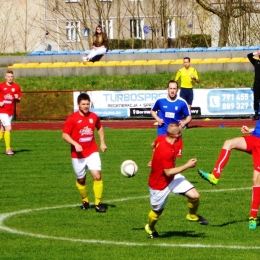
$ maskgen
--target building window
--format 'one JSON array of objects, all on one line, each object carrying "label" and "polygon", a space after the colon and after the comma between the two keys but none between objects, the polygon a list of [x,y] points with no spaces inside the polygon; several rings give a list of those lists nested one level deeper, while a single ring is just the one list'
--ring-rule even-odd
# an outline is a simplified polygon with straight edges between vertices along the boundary
[{"label": "building window", "polygon": [[107,35],[109,39],[113,39],[113,20],[102,20],[101,24],[102,26],[102,31],[107,34]]},{"label": "building window", "polygon": [[168,38],[176,38],[175,29],[175,21],[173,20],[168,19]]},{"label": "building window", "polygon": [[[175,27],[176,25],[174,20],[168,19],[167,20],[167,37],[170,38],[176,38]],[[161,27],[161,37],[164,37],[164,29],[165,28]]]},{"label": "building window", "polygon": [[80,31],[80,23],[77,21],[67,21],[66,24],[66,33],[67,41],[72,42],[80,41],[79,33]]},{"label": "building window", "polygon": [[133,38],[143,39],[144,38],[143,29],[142,29],[144,25],[144,21],[141,19],[131,19],[130,22],[130,37]]}]

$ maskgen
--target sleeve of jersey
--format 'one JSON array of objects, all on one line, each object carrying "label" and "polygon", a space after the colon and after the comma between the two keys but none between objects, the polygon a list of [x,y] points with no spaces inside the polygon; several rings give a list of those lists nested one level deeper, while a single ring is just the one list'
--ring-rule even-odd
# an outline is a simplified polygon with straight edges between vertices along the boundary
[{"label": "sleeve of jersey", "polygon": [[154,111],[158,111],[159,109],[159,100],[157,100],[154,104],[151,110]]},{"label": "sleeve of jersey", "polygon": [[71,117],[69,117],[65,122],[63,129],[63,133],[69,134],[70,135],[72,130],[72,126],[73,126]]},{"label": "sleeve of jersey", "polygon": [[102,125],[99,117],[97,115],[96,118],[96,122],[95,126],[97,129],[101,129],[100,128]]},{"label": "sleeve of jersey", "polygon": [[191,113],[188,106],[186,102],[184,103],[183,104],[183,112],[184,116],[190,116],[191,114]]},{"label": "sleeve of jersey", "polygon": [[18,97],[19,98],[23,97],[22,96],[22,94],[20,86],[18,85],[17,91]]},{"label": "sleeve of jersey", "polygon": [[196,69],[194,69],[194,73],[193,73],[196,79],[199,79],[199,77]]},{"label": "sleeve of jersey", "polygon": [[181,73],[179,69],[175,77],[175,81],[178,81],[179,77],[180,79]]},{"label": "sleeve of jersey", "polygon": [[255,61],[256,61],[253,57],[253,53],[249,53],[247,56],[249,60],[252,64],[253,65],[255,65]]}]

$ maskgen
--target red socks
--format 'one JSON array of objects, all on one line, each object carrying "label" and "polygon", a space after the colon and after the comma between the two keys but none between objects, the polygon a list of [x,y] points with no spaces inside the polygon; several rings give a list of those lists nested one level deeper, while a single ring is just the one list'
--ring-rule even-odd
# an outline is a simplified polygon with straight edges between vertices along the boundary
[{"label": "red socks", "polygon": [[222,149],[220,153],[219,157],[216,163],[213,171],[213,175],[218,179],[219,178],[222,171],[229,159],[230,154],[230,150],[224,149]]},{"label": "red socks", "polygon": [[251,208],[250,217],[257,218],[258,212],[260,201],[260,186],[253,186],[252,195],[252,203]]}]

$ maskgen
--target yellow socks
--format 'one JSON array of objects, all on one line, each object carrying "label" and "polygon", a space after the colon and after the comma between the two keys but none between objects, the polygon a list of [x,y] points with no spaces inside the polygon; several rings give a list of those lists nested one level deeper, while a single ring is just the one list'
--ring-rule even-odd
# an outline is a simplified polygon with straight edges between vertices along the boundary
[{"label": "yellow socks", "polygon": [[4,134],[5,133],[0,130],[0,140],[3,138]]},{"label": "yellow socks", "polygon": [[86,185],[83,185],[79,184],[76,180],[76,186],[78,189],[80,195],[82,199],[82,201],[89,202],[88,198],[87,197]]},{"label": "yellow socks", "polygon": [[152,210],[151,210],[148,215],[148,223],[151,230],[154,231],[155,229],[155,225],[157,222],[160,215],[160,214],[157,213]]},{"label": "yellow socks", "polygon": [[95,205],[98,205],[101,201],[101,199],[103,191],[103,181],[101,180],[99,181],[94,181],[93,185],[93,189],[95,198]]},{"label": "yellow socks", "polygon": [[6,147],[6,151],[7,151],[11,149],[10,145],[11,139],[10,141],[11,137],[10,139],[11,132],[5,132],[4,135],[5,143]]},{"label": "yellow socks", "polygon": [[188,198],[188,203],[189,213],[190,217],[196,219],[198,218],[196,214],[197,211],[199,206],[199,199],[192,199]]},{"label": "yellow socks", "polygon": [[[98,205],[101,201],[101,199],[103,191],[103,184],[102,180],[98,181],[94,181],[93,185],[93,189],[95,198],[95,205]],[[87,192],[86,185],[83,185],[79,184],[76,180],[76,186],[78,189],[80,195],[82,199],[82,201],[89,202],[89,200],[87,196]]]}]

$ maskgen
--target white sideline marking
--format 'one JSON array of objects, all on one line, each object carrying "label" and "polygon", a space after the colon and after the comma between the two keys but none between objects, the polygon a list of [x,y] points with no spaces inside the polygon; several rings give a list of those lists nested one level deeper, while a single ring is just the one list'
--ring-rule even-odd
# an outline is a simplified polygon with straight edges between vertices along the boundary
[{"label": "white sideline marking", "polygon": [[[195,248],[223,248],[227,249],[250,250],[259,250],[260,246],[238,246],[234,245],[232,246],[218,245],[196,244],[179,244],[157,243],[159,244],[144,243],[122,242],[105,240],[87,239],[81,239],[61,237],[57,237],[45,235],[31,233],[9,228],[4,226],[3,221],[8,218],[16,215],[28,213],[35,211],[49,210],[70,207],[75,207],[79,204],[74,204],[72,205],[65,205],[61,206],[49,207],[34,209],[30,209],[13,212],[8,213],[0,214],[0,229],[10,233],[40,238],[47,239],[66,241],[74,242],[89,243],[111,244],[113,245],[136,246],[147,246],[168,247],[172,247]],[[147,198],[150,196],[141,196],[139,197],[134,197],[118,199],[106,201],[106,203],[116,202],[140,199]],[[218,192],[229,191],[248,190],[252,188],[230,188],[232,189],[210,190],[199,191],[202,192]]]}]

